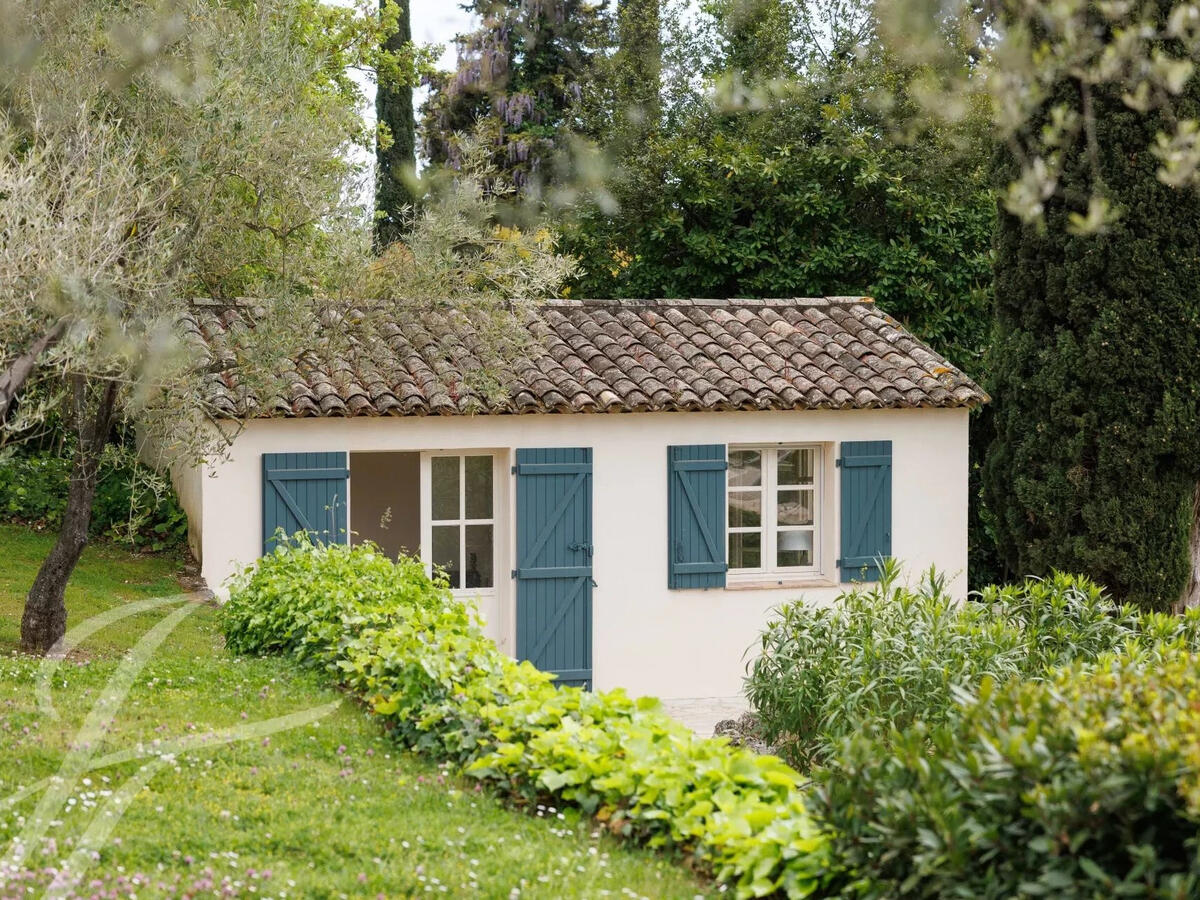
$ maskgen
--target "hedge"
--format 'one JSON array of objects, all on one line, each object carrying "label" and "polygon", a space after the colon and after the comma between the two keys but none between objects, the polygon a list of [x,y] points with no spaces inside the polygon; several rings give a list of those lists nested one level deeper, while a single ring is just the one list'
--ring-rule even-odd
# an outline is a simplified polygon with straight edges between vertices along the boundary
[{"label": "hedge", "polygon": [[835,853],[848,876],[832,889],[860,897],[973,897],[1052,896],[1057,898],[1126,897],[1188,898],[1200,893],[1200,658],[1173,647],[1102,659],[1089,671],[1076,664],[1040,682],[1012,682],[1002,687],[987,678],[961,715],[936,728],[918,725],[885,741],[870,736],[851,739],[840,755],[837,768],[817,773],[821,785],[812,794],[813,809],[833,827]]},{"label": "hedge", "polygon": [[322,666],[377,714],[400,744],[457,764],[466,775],[483,781],[520,805],[547,802],[574,805],[621,836],[684,853],[743,898],[779,893],[801,898],[815,893],[831,875],[830,838],[805,810],[802,777],[778,758],[731,747],[724,739],[700,738],[662,713],[657,700],[628,698],[622,691],[595,693],[553,684],[550,676],[503,654],[483,633],[475,609],[452,596],[444,582],[428,579],[420,562],[402,558],[395,566],[372,547],[314,546],[300,539],[279,547],[236,579],[223,615],[227,644],[235,653],[285,652],[308,664]]},{"label": "hedge", "polygon": [[799,602],[784,604],[765,630],[747,682],[747,695],[760,719],[763,732],[789,762],[805,769],[817,764],[837,765],[838,747],[847,736],[869,733],[881,738],[919,723],[932,727],[950,719],[985,676],[998,681],[1044,678],[1057,667],[1096,660],[1104,654],[1176,641],[1195,650],[1200,611],[1180,617],[1141,613],[1132,607],[1119,607],[1095,583],[1084,577],[1057,573],[1048,578],[986,588],[966,604],[950,596],[935,573],[928,573],[915,588],[900,584],[895,561],[887,561],[880,583],[856,586],[825,607]]}]

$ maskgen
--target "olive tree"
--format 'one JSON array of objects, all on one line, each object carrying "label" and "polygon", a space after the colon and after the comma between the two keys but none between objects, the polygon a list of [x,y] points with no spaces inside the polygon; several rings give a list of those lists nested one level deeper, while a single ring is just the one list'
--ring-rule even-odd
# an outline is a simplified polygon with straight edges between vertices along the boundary
[{"label": "olive tree", "polygon": [[[349,67],[421,66],[422,53],[385,45],[389,23],[369,0],[349,9],[328,7],[316,0],[268,0],[252,5],[216,0],[180,0],[168,8],[137,0],[115,7],[106,0],[53,1],[5,9],[19,54],[6,54],[0,81],[0,429],[19,434],[35,420],[56,411],[73,433],[73,466],[63,526],[27,597],[21,632],[25,649],[46,652],[65,632],[64,587],[86,543],[99,461],[116,422],[132,423],[164,463],[192,463],[225,452],[237,431],[208,408],[207,379],[231,377],[248,397],[267,396],[290,361],[309,351],[334,353],[414,314],[413,299],[465,307],[484,338],[494,343],[496,365],[524,351],[513,320],[533,298],[556,291],[573,269],[545,230],[518,231],[495,223],[495,175],[470,163],[435,190],[405,237],[377,260],[371,256],[372,211],[353,202],[362,194],[350,146],[371,147]],[[214,358],[182,338],[194,296],[240,305],[253,321]]]},{"label": "olive tree", "polygon": [[173,453],[198,457],[213,451],[219,431],[206,427],[200,385],[206,374],[178,342],[176,324],[195,294],[226,297],[248,292],[271,299],[262,329],[237,352],[245,384],[270,371],[288,335],[287,317],[313,294],[344,281],[342,272],[362,269],[367,243],[346,200],[355,171],[343,150],[364,135],[342,68],[354,42],[373,39],[344,13],[330,13],[310,0],[269,0],[253,5],[191,0],[170,4],[85,2],[21,4],[5,9],[6,28],[22,56],[3,71],[0,119],[0,423],[11,432],[55,408],[74,436],[74,459],[63,526],[29,593],[22,621],[22,645],[45,652],[65,630],[64,586],[86,543],[99,461],[116,421],[134,419]]}]

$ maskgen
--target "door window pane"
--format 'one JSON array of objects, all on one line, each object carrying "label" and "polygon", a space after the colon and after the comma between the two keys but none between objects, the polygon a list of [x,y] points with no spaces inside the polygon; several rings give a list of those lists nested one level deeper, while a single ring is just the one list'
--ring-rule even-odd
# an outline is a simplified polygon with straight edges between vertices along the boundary
[{"label": "door window pane", "polygon": [[729,567],[733,569],[753,569],[761,567],[761,534],[756,532],[748,533],[729,533]]},{"label": "door window pane", "polygon": [[465,555],[464,588],[488,588],[493,586],[493,525],[465,525]]},{"label": "door window pane", "polygon": [[467,456],[465,460],[465,519],[492,519],[492,458],[488,456]]},{"label": "door window pane", "polygon": [[431,476],[432,486],[431,519],[436,520],[455,520],[459,518],[460,511],[459,504],[459,470],[460,457],[433,457],[431,461]]},{"label": "door window pane", "polygon": [[781,568],[790,567],[807,567],[812,565],[813,551],[813,532],[806,530],[782,531],[778,533],[777,560],[777,566]]},{"label": "door window pane", "polygon": [[733,487],[744,486],[756,486],[761,485],[761,452],[756,450],[737,450],[729,452],[729,485]]},{"label": "door window pane", "polygon": [[759,527],[761,523],[761,506],[762,496],[760,492],[742,491],[728,493],[728,523],[730,527]]},{"label": "door window pane", "polygon": [[782,525],[813,525],[813,492],[808,490],[779,490],[778,495],[778,509],[777,524]]},{"label": "door window pane", "polygon": [[432,551],[431,560],[434,565],[445,569],[451,588],[462,588],[460,565],[461,556],[460,551],[460,527],[456,525],[449,526],[432,526]]},{"label": "door window pane", "polygon": [[778,451],[778,472],[777,483],[781,485],[791,485],[812,484],[814,472],[814,452],[810,449],[788,449]]}]

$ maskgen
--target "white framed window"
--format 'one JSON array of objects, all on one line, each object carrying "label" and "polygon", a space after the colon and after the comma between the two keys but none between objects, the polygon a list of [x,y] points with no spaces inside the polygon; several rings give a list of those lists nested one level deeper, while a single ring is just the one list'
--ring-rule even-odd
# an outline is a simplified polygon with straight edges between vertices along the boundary
[{"label": "white framed window", "polygon": [[729,573],[796,574],[818,572],[820,567],[820,527],[822,483],[822,454],[819,447],[799,445],[767,447],[729,447],[726,499]]},{"label": "white framed window", "polygon": [[473,453],[429,454],[422,500],[423,516],[423,555],[426,561],[445,570],[452,589],[490,592],[495,586],[496,527],[495,510],[497,505],[493,455]]}]

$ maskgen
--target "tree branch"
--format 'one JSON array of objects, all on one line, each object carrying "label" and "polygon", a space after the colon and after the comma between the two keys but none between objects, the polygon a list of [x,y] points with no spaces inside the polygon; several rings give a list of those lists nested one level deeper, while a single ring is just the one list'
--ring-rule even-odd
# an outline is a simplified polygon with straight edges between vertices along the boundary
[{"label": "tree branch", "polygon": [[66,328],[66,319],[60,319],[40,337],[32,345],[26,352],[11,362],[6,369],[0,372],[0,422],[4,419],[13,401],[35,369],[38,360],[42,354],[59,340]]}]

